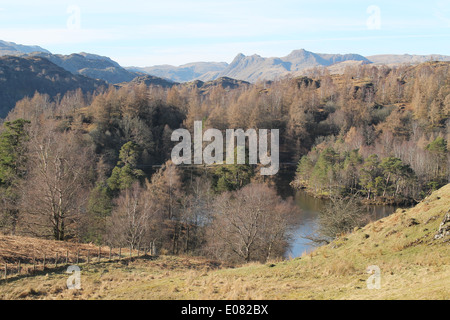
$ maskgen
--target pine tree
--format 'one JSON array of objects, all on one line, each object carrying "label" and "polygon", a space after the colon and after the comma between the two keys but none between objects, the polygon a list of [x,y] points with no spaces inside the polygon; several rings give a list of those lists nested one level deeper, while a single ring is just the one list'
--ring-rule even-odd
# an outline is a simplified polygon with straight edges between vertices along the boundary
[{"label": "pine tree", "polygon": [[119,156],[120,161],[118,162],[117,166],[113,169],[111,177],[107,181],[108,187],[114,192],[130,188],[133,183],[145,176],[144,171],[137,169],[137,165],[140,155],[141,151],[139,146],[132,142],[128,142],[122,146]]}]

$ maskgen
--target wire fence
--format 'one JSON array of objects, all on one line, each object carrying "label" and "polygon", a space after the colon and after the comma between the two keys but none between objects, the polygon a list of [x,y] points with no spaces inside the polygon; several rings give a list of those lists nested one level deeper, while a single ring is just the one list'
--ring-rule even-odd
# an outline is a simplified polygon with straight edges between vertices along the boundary
[{"label": "wire fence", "polygon": [[[156,249],[154,243],[148,247],[140,248],[118,248],[106,247],[99,247],[94,254],[93,249],[88,250],[79,248],[76,252],[67,249],[65,254],[56,253],[35,255],[32,259],[24,259],[23,263],[20,258],[16,263],[4,263],[1,273],[2,275],[1,279],[5,281],[17,278],[39,274],[48,271],[55,271],[61,268],[73,265],[85,265],[108,262],[121,261],[129,261],[134,259],[147,257],[156,256]],[[81,255],[84,250],[87,254]]]}]

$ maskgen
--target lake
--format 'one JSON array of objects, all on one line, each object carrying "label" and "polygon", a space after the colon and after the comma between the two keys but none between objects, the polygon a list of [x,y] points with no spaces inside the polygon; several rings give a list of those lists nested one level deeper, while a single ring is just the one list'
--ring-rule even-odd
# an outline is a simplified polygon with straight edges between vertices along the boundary
[{"label": "lake", "polygon": [[[310,241],[304,238],[305,237],[313,234],[317,228],[319,212],[327,204],[327,200],[315,198],[309,195],[304,191],[301,190],[294,193],[295,202],[301,211],[296,222],[295,229],[292,235],[293,241],[290,247],[286,253],[286,257],[290,257],[294,258],[299,257],[305,252],[309,252],[314,249],[317,245],[315,245]],[[378,220],[390,215],[396,211],[397,207],[389,206],[372,205],[366,207],[373,220]]]}]

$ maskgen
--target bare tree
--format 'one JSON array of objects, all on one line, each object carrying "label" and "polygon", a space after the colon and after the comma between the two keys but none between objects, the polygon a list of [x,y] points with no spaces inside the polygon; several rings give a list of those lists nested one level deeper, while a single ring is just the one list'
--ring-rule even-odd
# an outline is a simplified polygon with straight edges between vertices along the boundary
[{"label": "bare tree", "polygon": [[191,181],[187,189],[189,193],[184,196],[181,201],[182,206],[180,216],[180,220],[183,226],[183,232],[181,235],[180,240],[184,245],[184,250],[186,253],[195,251],[201,248],[205,241],[205,228],[211,219],[211,212],[214,196],[211,182],[205,178],[197,177]]},{"label": "bare tree", "polygon": [[125,245],[134,248],[140,247],[145,242],[150,242],[151,236],[152,223],[158,214],[155,201],[147,191],[145,187],[141,187],[139,183],[135,183],[132,187],[123,191],[116,201],[116,206],[112,213],[109,223],[108,234],[110,243],[121,246]]},{"label": "bare tree", "polygon": [[89,176],[91,172],[93,155],[90,149],[83,146],[78,135],[72,131],[60,131],[52,121],[48,121],[37,131],[33,132],[29,144],[30,156],[28,170],[28,178],[25,182],[22,189],[23,194],[21,206],[24,213],[24,218],[22,222],[26,232],[39,236],[50,236],[56,240],[64,240],[69,237],[75,236],[78,223],[88,196],[89,186]]},{"label": "bare tree", "polygon": [[158,200],[157,203],[158,209],[162,218],[167,222],[166,236],[171,237],[172,246],[171,250],[173,254],[177,254],[179,251],[179,244],[182,231],[181,216],[182,213],[180,203],[183,197],[181,189],[182,185],[180,171],[173,162],[169,160],[163,165],[161,169],[153,175],[151,185],[149,189],[153,197]]},{"label": "bare tree", "polygon": [[335,195],[331,197],[328,203],[319,214],[319,221],[318,228],[315,234],[305,238],[317,243],[329,243],[340,235],[351,232],[356,227],[361,227],[365,225],[370,221],[370,217],[364,206],[359,203],[357,197],[357,193],[348,198]]},{"label": "bare tree", "polygon": [[283,255],[288,243],[290,220],[296,210],[294,205],[282,200],[277,194],[275,190],[263,184],[251,184],[238,191],[224,194],[218,198],[215,205],[214,216],[209,235],[210,249],[218,258],[249,262],[254,260],[264,261],[271,257]]}]

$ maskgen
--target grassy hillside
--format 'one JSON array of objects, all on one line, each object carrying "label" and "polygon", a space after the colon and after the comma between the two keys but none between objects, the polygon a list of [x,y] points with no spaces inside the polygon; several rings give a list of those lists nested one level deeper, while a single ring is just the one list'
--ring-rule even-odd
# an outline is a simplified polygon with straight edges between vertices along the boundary
[{"label": "grassy hillside", "polygon": [[[5,299],[221,299],[450,299],[450,241],[448,236],[438,240],[434,239],[444,216],[450,210],[450,185],[446,185],[411,210],[398,210],[395,214],[371,224],[309,254],[297,259],[263,264],[251,264],[236,268],[228,268],[218,263],[198,258],[161,256],[161,257],[109,263],[105,262],[82,267],[82,290],[69,292],[65,287],[67,277],[63,269],[31,277],[25,277],[0,283],[0,298]],[[381,270],[381,289],[369,290],[365,284],[369,276],[366,272],[366,267],[376,264]]]}]

